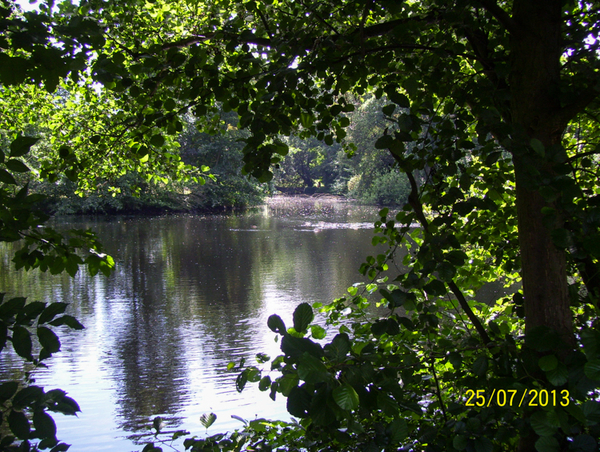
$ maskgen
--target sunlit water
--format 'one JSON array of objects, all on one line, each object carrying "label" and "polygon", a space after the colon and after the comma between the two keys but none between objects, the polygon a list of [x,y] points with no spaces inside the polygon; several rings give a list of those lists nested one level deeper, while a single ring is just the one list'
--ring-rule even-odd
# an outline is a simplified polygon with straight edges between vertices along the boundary
[{"label": "sunlit water", "polygon": [[[48,361],[49,368],[35,371],[36,383],[48,389],[61,387],[80,404],[82,411],[77,418],[55,415],[59,439],[73,445],[71,451],[117,451],[140,450],[154,416],[164,417],[167,430],[185,429],[200,436],[207,433],[198,420],[203,413],[217,413],[217,421],[207,432],[211,434],[243,426],[230,416],[288,419],[284,400],[271,401],[267,394],[250,385],[240,395],[235,388],[236,371],[227,371],[227,363],[245,358],[251,364],[259,351],[276,357],[280,349],[266,323],[268,316],[276,312],[290,325],[293,309],[300,303],[327,302],[344,294],[347,287],[361,278],[357,270],[367,255],[375,253],[370,243],[377,210],[329,200],[276,200],[259,209],[240,215],[91,218],[64,218],[60,227],[74,228],[89,227],[97,232],[109,254],[115,257],[118,269],[109,277],[92,277],[81,271],[74,279],[35,272],[15,272],[11,266],[11,247],[4,244],[0,269],[0,290],[38,300],[70,302],[70,311],[87,327],[81,332],[61,332],[62,352]],[[1,365],[2,379],[14,378],[24,372],[19,358],[3,351]]]}]

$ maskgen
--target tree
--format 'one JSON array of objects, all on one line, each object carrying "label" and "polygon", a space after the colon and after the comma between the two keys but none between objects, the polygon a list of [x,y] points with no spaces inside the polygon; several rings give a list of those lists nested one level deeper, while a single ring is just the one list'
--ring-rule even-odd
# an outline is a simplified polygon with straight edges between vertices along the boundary
[{"label": "tree", "polygon": [[[187,2],[171,0],[112,2],[93,0],[76,5],[63,3],[57,17],[80,32],[84,23],[98,57],[88,60],[93,78],[113,95],[120,140],[126,144],[124,158],[145,157],[168,163],[164,137],[177,134],[178,115],[190,111],[203,120],[207,130],[217,130],[221,111],[236,111],[240,128],[250,131],[244,142],[244,171],[265,182],[272,178],[271,169],[289,150],[279,137],[299,130],[300,137],[314,136],[331,146],[337,140],[351,153],[353,147],[345,141],[354,95],[386,96],[391,103],[381,109],[391,125],[376,142],[376,148],[387,149],[409,181],[411,190],[406,208],[391,221],[383,210],[376,241],[397,245],[411,243],[413,253],[404,259],[407,266],[391,282],[380,274],[388,269],[393,253],[368,259],[362,270],[375,280],[366,290],[379,291],[391,308],[406,307],[411,324],[394,314],[373,324],[364,318],[341,331],[325,348],[308,338],[308,307],[299,308],[291,331],[273,317],[270,325],[282,338],[282,355],[272,366],[283,373],[276,381],[261,380],[261,386],[288,397],[289,410],[299,417],[316,447],[426,447],[430,450],[521,450],[525,451],[594,450],[598,433],[596,393],[600,358],[597,315],[600,278],[600,231],[597,166],[599,8],[596,2],[547,0],[472,0],[404,2],[387,1],[257,2]],[[569,391],[569,405],[549,410],[526,406],[468,410],[460,402],[466,390],[505,389],[516,385],[541,391]],[[490,279],[521,280],[524,289],[499,311],[474,306],[465,296]],[[357,292],[327,308],[334,323],[348,301],[358,317],[365,301]],[[17,82],[44,76],[24,65]],[[253,366],[242,373],[240,384],[259,375]],[[462,306],[452,323],[447,316],[454,302]],[[70,44],[69,34],[57,26],[57,40]],[[65,51],[80,55],[76,46],[64,45]],[[198,451],[208,443],[189,441]],[[99,140],[113,138],[107,127]],[[461,342],[460,335],[473,335],[473,341]],[[524,322],[515,314],[524,309]]]}]

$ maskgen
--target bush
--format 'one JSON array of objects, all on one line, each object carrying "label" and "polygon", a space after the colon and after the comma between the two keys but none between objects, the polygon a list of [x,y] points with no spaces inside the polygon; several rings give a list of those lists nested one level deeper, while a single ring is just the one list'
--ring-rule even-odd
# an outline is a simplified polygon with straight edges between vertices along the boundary
[{"label": "bush", "polygon": [[366,203],[384,206],[397,206],[405,203],[410,192],[410,187],[405,175],[394,170],[374,177],[370,185],[366,186],[364,178],[361,175],[355,176],[349,180],[348,185],[349,194]]}]

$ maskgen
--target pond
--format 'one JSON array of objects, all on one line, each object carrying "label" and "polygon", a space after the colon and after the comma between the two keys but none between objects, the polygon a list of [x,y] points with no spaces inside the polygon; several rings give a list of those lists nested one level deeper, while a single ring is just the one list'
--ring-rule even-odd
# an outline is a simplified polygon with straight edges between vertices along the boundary
[{"label": "pond", "polygon": [[[377,217],[377,208],[355,206],[335,199],[274,198],[265,206],[240,214],[201,216],[187,215],[152,217],[62,218],[60,228],[93,228],[118,265],[111,277],[91,277],[83,270],[73,278],[36,272],[15,272],[11,263],[11,245],[3,244],[0,265],[0,291],[44,301],[67,301],[70,310],[85,326],[85,331],[60,333],[63,351],[48,361],[49,368],[35,370],[36,383],[47,389],[62,388],[82,406],[78,417],[55,416],[59,439],[72,445],[70,451],[139,451],[155,415],[165,418],[167,430],[185,429],[200,437],[207,432],[198,420],[203,413],[217,413],[217,421],[208,431],[209,435],[243,426],[232,414],[249,420],[258,417],[288,419],[284,400],[273,401],[253,385],[239,394],[235,388],[236,371],[227,371],[227,363],[245,358],[251,364],[259,351],[275,357],[279,351],[275,336],[266,325],[268,316],[277,312],[289,326],[293,310],[299,303],[326,303],[346,293],[346,288],[363,277],[357,271],[366,256],[376,253],[371,244],[373,222]],[[3,352],[0,373],[2,380],[23,374],[22,362],[14,355]]]}]

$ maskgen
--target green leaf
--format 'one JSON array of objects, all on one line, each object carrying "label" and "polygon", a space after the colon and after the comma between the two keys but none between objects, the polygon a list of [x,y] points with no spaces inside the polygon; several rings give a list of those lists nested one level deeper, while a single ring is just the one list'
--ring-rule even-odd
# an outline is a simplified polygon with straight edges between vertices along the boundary
[{"label": "green leaf", "polygon": [[483,377],[486,373],[488,368],[488,358],[485,356],[479,356],[475,361],[473,364],[472,369],[474,374],[479,377]]},{"label": "green leaf", "polygon": [[12,171],[17,172],[25,173],[30,171],[29,167],[19,160],[15,159],[11,159],[5,162],[7,168]]},{"label": "green leaf", "polygon": [[386,333],[388,327],[387,323],[387,319],[381,319],[371,324],[371,333],[375,336],[380,336]]},{"label": "green leaf", "polygon": [[383,113],[388,116],[392,115],[395,109],[396,109],[396,105],[394,104],[390,104],[383,107],[382,110]]},{"label": "green leaf", "polygon": [[323,351],[320,345],[306,338],[300,338],[288,335],[283,337],[281,344],[281,350],[288,356],[292,358],[299,358],[305,351],[318,358],[323,356]]},{"label": "green leaf", "polygon": [[10,157],[19,157],[24,155],[29,152],[31,147],[38,142],[40,138],[19,136],[10,144]]},{"label": "green leaf", "polygon": [[260,391],[266,391],[270,389],[271,383],[271,379],[269,376],[265,376],[259,381],[259,385],[258,386]]},{"label": "green leaf", "polygon": [[300,379],[312,384],[324,382],[328,380],[330,376],[324,363],[319,359],[307,353],[303,353],[299,358],[297,368],[298,376]]},{"label": "green leaf", "polygon": [[36,434],[41,438],[54,438],[56,435],[56,426],[54,421],[51,416],[44,411],[40,410],[36,410],[33,415],[33,424],[36,430]]},{"label": "green leaf", "polygon": [[286,333],[286,328],[284,323],[280,317],[279,316],[274,314],[269,317],[267,323],[268,327],[274,332],[277,333],[282,334]]},{"label": "green leaf", "polygon": [[15,185],[17,184],[15,179],[14,178],[9,172],[4,169],[0,168],[0,182],[2,182],[6,184],[10,184]]},{"label": "green leaf", "polygon": [[162,135],[158,134],[157,135],[153,135],[150,140],[150,144],[154,146],[155,147],[161,147],[163,146],[165,142],[165,138]]},{"label": "green leaf", "polygon": [[587,434],[581,434],[574,437],[573,441],[569,447],[569,450],[573,452],[594,452],[598,450],[598,445],[596,440],[591,436]]},{"label": "green leaf", "polygon": [[468,438],[466,436],[462,435],[456,435],[453,439],[453,447],[458,450],[465,450],[467,446],[468,442]]},{"label": "green leaf", "polygon": [[55,316],[64,313],[68,305],[62,302],[56,302],[47,306],[40,316],[38,320],[39,324],[47,323],[53,320]]},{"label": "green leaf", "polygon": [[33,361],[32,350],[32,343],[31,336],[29,332],[26,328],[19,326],[14,326],[13,329],[13,338],[12,336],[13,347],[16,353],[29,361]]},{"label": "green leaf", "polygon": [[550,370],[546,372],[546,376],[551,384],[555,386],[561,386],[567,383],[569,374],[567,368],[563,363],[559,363],[555,369]]},{"label": "green leaf", "polygon": [[247,377],[247,373],[243,371],[243,372],[240,373],[236,379],[236,390],[241,393],[245,387],[246,384],[248,380]]},{"label": "green leaf", "polygon": [[553,437],[545,436],[546,437],[541,437],[535,442],[535,447],[538,452],[560,452],[560,446],[557,440]]},{"label": "green leaf", "polygon": [[[438,273],[439,278],[446,282],[451,282],[456,274],[456,269],[454,265],[449,262],[441,262],[436,269]],[[445,286],[443,290],[445,291]]]},{"label": "green leaf", "polygon": [[37,335],[40,343],[42,347],[51,353],[57,353],[60,349],[60,342],[58,338],[54,332],[48,328],[43,326],[37,328]]},{"label": "green leaf", "polygon": [[396,289],[391,292],[386,292],[388,291],[382,290],[381,292],[385,299],[390,302],[390,307],[398,307],[402,306],[410,299],[414,299],[414,294],[407,292],[405,292],[399,289]]},{"label": "green leaf", "polygon": [[72,316],[68,315],[64,315],[55,319],[48,323],[53,326],[57,326],[66,325],[75,330],[81,330],[85,328],[77,319]]},{"label": "green leaf", "polygon": [[334,338],[331,343],[327,344],[324,348],[325,354],[328,358],[337,362],[341,362],[344,361],[347,355],[350,350],[351,346],[350,340],[347,334],[343,333],[338,333]]},{"label": "green leaf", "polygon": [[352,386],[346,383],[345,383],[340,386],[336,387],[332,392],[334,400],[339,407],[345,410],[356,410],[359,405],[359,399],[358,395]]},{"label": "green leaf", "polygon": [[474,439],[474,448],[475,452],[493,452],[493,444],[490,439],[481,436]]},{"label": "green leaf", "polygon": [[310,330],[311,328],[311,334],[314,339],[321,340],[325,338],[326,336],[326,330],[322,327],[318,325],[311,325]]},{"label": "green leaf", "polygon": [[216,414],[211,412],[210,414],[203,414],[200,418],[200,423],[207,429],[212,425],[213,425],[217,418]]},{"label": "green leaf", "polygon": [[537,411],[532,415],[530,419],[531,425],[536,434],[543,437],[546,436],[551,436],[555,434],[557,429],[551,422],[547,415],[545,411]]},{"label": "green leaf", "polygon": [[584,371],[586,376],[592,380],[600,380],[600,359],[593,359],[586,363],[584,367]]},{"label": "green leaf", "polygon": [[407,96],[398,92],[394,90],[389,90],[387,93],[389,100],[393,102],[399,106],[400,107],[405,109],[410,108],[410,101]]},{"label": "green leaf", "polygon": [[427,284],[423,287],[423,291],[424,290],[429,294],[433,296],[442,296],[446,294],[446,288],[445,284],[441,281],[436,279],[433,279]]},{"label": "green leaf", "polygon": [[311,402],[311,396],[305,388],[299,387],[294,387],[290,392],[287,401],[287,410],[291,415],[296,417],[303,418],[307,417]]},{"label": "green leaf", "polygon": [[553,355],[548,355],[539,359],[538,364],[540,366],[541,370],[545,371],[545,372],[553,370],[557,367],[558,363],[558,359]]},{"label": "green leaf", "polygon": [[0,352],[4,349],[8,336],[8,328],[5,322],[1,320],[0,321]]},{"label": "green leaf", "polygon": [[293,321],[294,329],[298,332],[305,332],[308,326],[312,321],[314,317],[313,311],[311,306],[307,303],[301,303],[295,310],[293,314]]},{"label": "green leaf", "polygon": [[0,402],[5,401],[9,399],[15,394],[18,389],[19,384],[15,381],[11,381],[0,384]]},{"label": "green leaf", "polygon": [[541,157],[545,157],[545,147],[541,141],[535,138],[534,138],[530,140],[530,145],[533,150]]},{"label": "green leaf", "polygon": [[33,405],[41,403],[44,397],[44,392],[42,388],[38,386],[31,385],[19,390],[13,399],[13,408],[22,408]]},{"label": "green leaf", "polygon": [[289,373],[286,374],[278,380],[278,384],[280,392],[286,397],[290,394],[293,389],[297,387],[299,383],[299,379],[297,373]]},{"label": "green leaf", "polygon": [[12,410],[8,416],[8,424],[12,433],[18,438],[24,440],[28,439],[30,434],[30,425],[28,420],[24,413],[18,411]]},{"label": "green leaf", "polygon": [[403,418],[397,418],[390,424],[389,429],[390,430],[389,439],[390,443],[395,444],[399,443],[405,440],[408,436],[409,431],[408,430],[408,424]]}]

